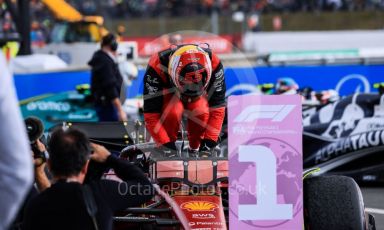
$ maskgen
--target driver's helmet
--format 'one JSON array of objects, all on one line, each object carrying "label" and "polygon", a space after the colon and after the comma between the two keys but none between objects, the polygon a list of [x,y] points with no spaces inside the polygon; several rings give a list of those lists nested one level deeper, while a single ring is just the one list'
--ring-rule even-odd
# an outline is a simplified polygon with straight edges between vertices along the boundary
[{"label": "driver's helmet", "polygon": [[202,95],[205,91],[207,87],[211,77],[212,71],[212,67],[210,58],[207,52],[197,45],[186,45],[182,46],[179,46],[171,56],[168,67],[168,72],[172,81],[175,86],[177,90],[182,96],[191,97],[197,97]]},{"label": "driver's helmet", "polygon": [[275,88],[276,94],[296,94],[299,87],[297,83],[291,78],[280,78],[279,80],[278,78]]}]

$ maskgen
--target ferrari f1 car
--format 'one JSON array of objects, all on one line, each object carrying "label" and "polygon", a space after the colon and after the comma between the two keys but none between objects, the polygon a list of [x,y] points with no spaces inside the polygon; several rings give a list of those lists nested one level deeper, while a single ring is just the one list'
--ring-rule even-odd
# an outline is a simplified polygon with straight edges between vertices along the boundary
[{"label": "ferrari f1 car", "polygon": [[[177,142],[178,150],[178,156],[173,158],[164,157],[154,144],[148,140],[144,126],[139,122],[125,122],[121,123],[69,123],[65,125],[78,128],[86,132],[92,141],[104,145],[113,152],[117,152],[121,157],[137,165],[147,174],[154,184],[157,194],[153,200],[142,207],[128,208],[123,213],[117,213],[114,219],[115,229],[214,229],[221,230],[228,229],[228,177],[229,173],[228,166],[228,156],[225,148],[216,148],[210,157],[201,158],[188,156],[187,149],[188,141],[184,140],[182,132]],[[305,229],[345,229],[368,230],[375,229],[374,217],[365,213],[362,196],[359,188],[352,178],[341,176],[311,176],[311,170],[305,172],[304,178],[304,211]],[[110,171],[105,173],[105,178],[116,179],[114,173]],[[122,192],[126,192],[122,187]]]}]

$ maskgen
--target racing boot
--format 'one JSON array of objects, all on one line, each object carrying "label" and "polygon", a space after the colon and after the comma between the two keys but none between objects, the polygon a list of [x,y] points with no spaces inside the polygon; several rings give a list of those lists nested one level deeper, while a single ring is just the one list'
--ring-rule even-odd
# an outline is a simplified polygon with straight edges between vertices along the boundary
[{"label": "racing boot", "polygon": [[199,150],[197,149],[188,148],[187,153],[188,153],[188,157],[193,158],[195,158],[199,156]]},{"label": "racing boot", "polygon": [[161,152],[162,150],[163,157],[172,158],[176,157],[178,156],[177,152],[177,148],[176,147],[175,142],[170,142],[163,144],[160,148]]},{"label": "racing boot", "polygon": [[217,144],[216,142],[208,139],[203,139],[200,146],[199,152],[199,156],[202,157],[211,157],[213,154],[213,152]]}]

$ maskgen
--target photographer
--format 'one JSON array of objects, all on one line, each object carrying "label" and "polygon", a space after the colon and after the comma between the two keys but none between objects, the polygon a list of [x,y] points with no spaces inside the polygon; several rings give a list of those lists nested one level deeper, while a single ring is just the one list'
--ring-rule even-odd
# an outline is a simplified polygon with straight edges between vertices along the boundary
[{"label": "photographer", "polygon": [[[53,181],[52,185],[30,201],[25,214],[23,229],[69,229],[74,230],[79,229],[112,229],[112,221],[113,213],[117,211],[122,211],[128,207],[133,206],[137,206],[151,199],[154,193],[152,185],[140,169],[126,161],[115,157],[103,147],[95,144],[91,144],[85,134],[75,129],[70,129],[66,130],[58,129],[52,135],[48,145],[50,156],[47,162],[48,167],[53,175]],[[88,170],[89,159],[104,164],[113,169],[116,174],[123,182],[119,182],[110,180],[95,180],[86,185],[83,183]]]},{"label": "photographer", "polygon": [[48,153],[44,144],[39,140],[42,138],[44,131],[44,126],[42,122],[39,118],[31,116],[32,117],[28,117],[24,120],[32,152],[32,155],[34,163],[35,180],[37,188],[40,192],[44,190],[50,186],[49,180],[46,174],[46,161],[48,157]]},{"label": "photographer", "polygon": [[116,36],[112,34],[104,36],[101,43],[101,49],[95,52],[92,58],[88,63],[91,67],[91,90],[95,103],[95,108],[100,121],[127,121],[127,116],[122,107],[122,105],[119,99],[122,83],[123,81],[116,62],[118,44]]},{"label": "photographer", "polygon": [[34,170],[35,180],[35,186],[31,187],[16,217],[11,225],[9,229],[12,230],[17,230],[22,229],[22,224],[23,222],[25,209],[31,199],[41,192],[50,187],[50,182],[48,178],[47,173],[49,173],[46,168],[46,162],[48,155],[44,144],[39,140],[43,136],[44,128],[42,121],[36,117],[27,117],[24,121],[29,140],[31,151],[32,149],[31,155],[33,159]]}]

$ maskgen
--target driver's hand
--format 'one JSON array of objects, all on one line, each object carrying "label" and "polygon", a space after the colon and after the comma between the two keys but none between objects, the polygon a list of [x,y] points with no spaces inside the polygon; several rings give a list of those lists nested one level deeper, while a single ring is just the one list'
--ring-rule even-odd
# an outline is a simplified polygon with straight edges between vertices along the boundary
[{"label": "driver's hand", "polygon": [[91,147],[93,150],[93,154],[91,155],[91,159],[97,162],[102,163],[106,161],[107,159],[111,154],[105,147],[94,143],[91,143]]}]

